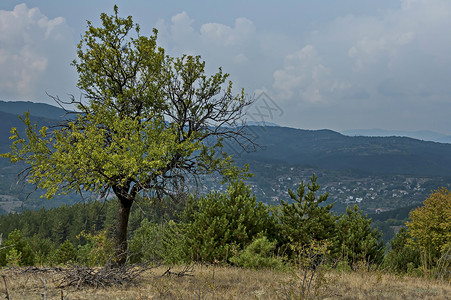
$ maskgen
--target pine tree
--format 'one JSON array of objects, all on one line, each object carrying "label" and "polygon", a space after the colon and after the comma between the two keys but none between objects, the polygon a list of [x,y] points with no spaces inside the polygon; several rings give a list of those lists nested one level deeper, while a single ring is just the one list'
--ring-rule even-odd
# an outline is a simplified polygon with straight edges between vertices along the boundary
[{"label": "pine tree", "polygon": [[335,235],[336,227],[336,217],[332,214],[331,210],[334,204],[323,205],[327,199],[328,193],[316,197],[316,193],[320,190],[320,185],[316,183],[317,176],[313,175],[311,178],[311,183],[307,184],[307,192],[303,181],[299,186],[296,195],[292,190],[288,190],[289,196],[293,202],[289,203],[285,201],[281,200],[281,206],[278,213],[279,223],[279,239],[283,247],[290,253],[289,245],[304,246],[310,245],[314,241],[321,241],[329,239]]},{"label": "pine tree", "polygon": [[391,246],[391,249],[384,258],[384,265],[390,270],[397,272],[407,273],[410,264],[411,268],[417,268],[420,264],[420,254],[419,249],[410,245],[408,241],[411,240],[411,236],[409,232],[406,228],[401,228],[401,229],[390,242]]},{"label": "pine tree", "polygon": [[214,192],[203,197],[199,200],[198,209],[194,214],[192,223],[189,224],[187,232],[192,256],[194,260],[209,262],[227,260],[232,254],[250,244],[254,237],[258,234],[270,230],[273,226],[267,209],[261,202],[257,202],[256,196],[252,194],[250,186],[246,186],[242,180],[232,180],[225,193]]},{"label": "pine tree", "polygon": [[337,224],[337,244],[340,250],[342,258],[344,259],[352,266],[360,262],[369,263],[380,263],[384,257],[385,248],[381,238],[381,234],[377,229],[371,230],[371,219],[368,219],[367,216],[362,214],[362,213],[356,204],[352,209],[348,206],[345,214],[340,217]]}]

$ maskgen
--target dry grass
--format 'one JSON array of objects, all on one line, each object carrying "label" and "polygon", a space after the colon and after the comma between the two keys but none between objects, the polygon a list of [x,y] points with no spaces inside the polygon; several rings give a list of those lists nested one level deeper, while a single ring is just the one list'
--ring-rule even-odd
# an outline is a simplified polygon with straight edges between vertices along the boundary
[{"label": "dry grass", "polygon": [[[168,268],[162,266],[149,271],[133,285],[120,286],[103,289],[88,288],[79,290],[72,287],[63,289],[57,287],[62,276],[57,272],[35,273],[26,273],[9,270],[0,270],[0,298],[5,298],[6,294],[5,286],[1,275],[5,275],[10,299],[43,299],[44,290],[48,299],[68,299],[296,299],[299,294],[297,277],[292,272],[260,271],[225,267],[198,265],[193,268],[192,276],[162,276]],[[321,299],[451,299],[451,284],[418,278],[402,277],[374,272],[336,273],[325,273],[325,279],[328,283],[324,289],[319,289]],[[181,271],[183,267],[170,269],[174,272]]]},{"label": "dry grass", "polygon": [[354,272],[356,273],[333,274],[332,276],[336,277],[336,286],[332,289],[333,297],[330,299],[422,299],[451,299],[451,287],[450,282],[441,282],[419,278],[409,277],[405,276],[401,277],[390,274],[384,274],[376,272]]}]

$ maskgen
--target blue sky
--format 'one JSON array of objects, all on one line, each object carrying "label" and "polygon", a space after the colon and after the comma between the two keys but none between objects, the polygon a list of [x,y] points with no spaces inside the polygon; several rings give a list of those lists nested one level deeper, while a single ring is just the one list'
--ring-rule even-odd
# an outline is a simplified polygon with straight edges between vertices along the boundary
[{"label": "blue sky", "polygon": [[170,55],[200,54],[206,62],[208,71],[213,72],[220,66],[230,74],[235,86],[244,89],[250,95],[258,95],[263,91],[272,99],[278,113],[264,120],[295,128],[343,130],[361,128],[376,128],[400,130],[431,130],[451,135],[451,0],[399,0],[243,1],[108,1],[104,0],[78,1],[46,0],[13,1],[5,0],[0,2],[0,100],[28,100],[51,103],[45,92],[65,98],[67,94],[80,95],[76,87],[77,74],[69,62],[75,58],[75,46],[86,27],[86,19],[98,24],[100,12],[112,13],[113,4],[119,5],[119,13],[124,16],[132,15],[135,22],[139,23],[143,34],[150,33],[155,26],[159,31],[159,43]]}]

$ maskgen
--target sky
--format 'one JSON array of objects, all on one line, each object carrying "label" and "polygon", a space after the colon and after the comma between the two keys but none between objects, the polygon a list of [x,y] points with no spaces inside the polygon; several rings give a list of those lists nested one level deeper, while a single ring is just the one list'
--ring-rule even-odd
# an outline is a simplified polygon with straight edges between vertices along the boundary
[{"label": "sky", "polygon": [[55,104],[47,94],[58,96],[63,99],[69,95],[80,97],[81,92],[76,88],[77,74],[70,62],[76,58],[76,46],[86,29],[86,19],[98,26],[101,12],[112,14],[114,4],[118,5],[121,17],[131,15],[136,23],[140,24],[142,34],[150,35],[153,28],[159,29],[158,42],[172,57],[187,54],[201,55],[210,74],[221,68],[228,73],[236,88],[243,88],[248,96],[257,99],[249,111],[250,120],[270,122],[285,126],[306,129],[329,129],[340,131],[352,129],[429,130],[451,135],[451,0],[345,0],[213,1],[83,0],[74,1],[52,0],[31,0],[27,1],[1,0],[0,5],[0,100],[13,101],[22,100]]}]

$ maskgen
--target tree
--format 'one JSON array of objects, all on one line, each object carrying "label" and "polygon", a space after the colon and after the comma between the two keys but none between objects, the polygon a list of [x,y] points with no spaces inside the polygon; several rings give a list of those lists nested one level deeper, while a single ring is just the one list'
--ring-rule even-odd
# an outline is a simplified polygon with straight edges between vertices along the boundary
[{"label": "tree", "polygon": [[230,182],[226,192],[213,192],[202,197],[199,201],[198,206],[198,210],[194,212],[192,221],[188,226],[186,235],[188,239],[192,259],[205,262],[213,262],[215,259],[219,261],[227,260],[231,255],[234,250],[240,250],[249,245],[257,234],[266,234],[273,226],[272,220],[266,207],[262,203],[257,201],[256,197],[252,193],[250,186],[246,186],[242,180],[235,179]]},{"label": "tree", "polygon": [[58,126],[39,128],[31,123],[27,113],[23,119],[26,126],[26,137],[21,137],[14,127],[10,138],[14,141],[10,153],[4,154],[13,162],[25,161],[29,166],[24,175],[27,180],[38,187],[46,190],[46,197],[50,198],[58,193],[89,192],[104,196],[112,192],[118,198],[118,217],[116,229],[117,255],[118,265],[125,264],[127,256],[127,229],[131,206],[138,195],[159,196],[164,194],[175,195],[186,187],[185,180],[218,170],[223,175],[237,174],[238,170],[227,155],[219,155],[223,139],[230,138],[243,147],[254,146],[237,123],[243,116],[243,109],[252,102],[246,99],[243,91],[235,96],[232,91],[232,83],[227,81],[228,75],[220,70],[211,76],[205,75],[205,63],[197,56],[171,57],[165,54],[164,49],[157,47],[157,30],[149,37],[141,36],[139,25],[134,24],[131,17],[121,18],[115,5],[113,15],[101,14],[102,27],[95,27],[88,20],[87,29],[78,46],[77,59],[72,64],[79,74],[78,85],[83,97],[78,101],[72,96],[69,103],[53,97],[59,103],[76,105],[79,113]]},{"label": "tree", "polygon": [[[310,182],[305,186],[304,182],[301,182],[296,193],[289,189],[288,193],[293,202],[289,203],[282,200],[279,215],[279,231],[281,243],[286,246],[293,244],[298,245],[302,247],[306,245],[311,245],[313,241],[320,241],[332,238],[334,236],[336,228],[336,217],[332,214],[331,209],[334,204],[323,205],[321,204],[327,200],[328,194],[323,194],[316,198],[316,192],[320,190],[320,185],[316,183],[317,176],[313,175]],[[306,186],[308,190],[306,194]]]},{"label": "tree", "polygon": [[367,218],[367,216],[362,214],[357,205],[355,205],[352,209],[348,206],[345,214],[340,217],[337,224],[337,245],[339,246],[342,257],[351,265],[361,262],[372,263],[380,263],[383,258],[385,250],[384,244],[381,238],[381,233],[376,229],[371,230],[371,219]]},{"label": "tree", "polygon": [[441,188],[429,194],[431,195],[423,202],[423,206],[417,208],[410,213],[410,220],[406,224],[412,238],[411,243],[420,250],[421,254],[422,262],[424,269],[434,266],[440,257],[446,253],[451,247],[451,193],[445,188]]},{"label": "tree", "polygon": [[0,265],[4,266],[4,265],[8,264],[24,266],[30,266],[34,264],[35,254],[32,250],[27,240],[25,239],[20,231],[16,229],[9,234],[8,237],[1,246],[0,251]]},{"label": "tree", "polygon": [[420,253],[418,248],[412,246],[409,242],[411,240],[411,236],[408,230],[404,227],[400,229],[400,230],[390,242],[391,249],[384,258],[384,263],[388,269],[397,272],[401,272],[405,273],[409,271],[409,265],[411,269],[412,268],[417,268],[421,264],[420,259]]},{"label": "tree", "polygon": [[77,251],[75,247],[69,240],[65,240],[55,251],[53,255],[53,257],[54,263],[59,264],[66,264],[70,262],[72,262],[72,263],[77,260]]}]

